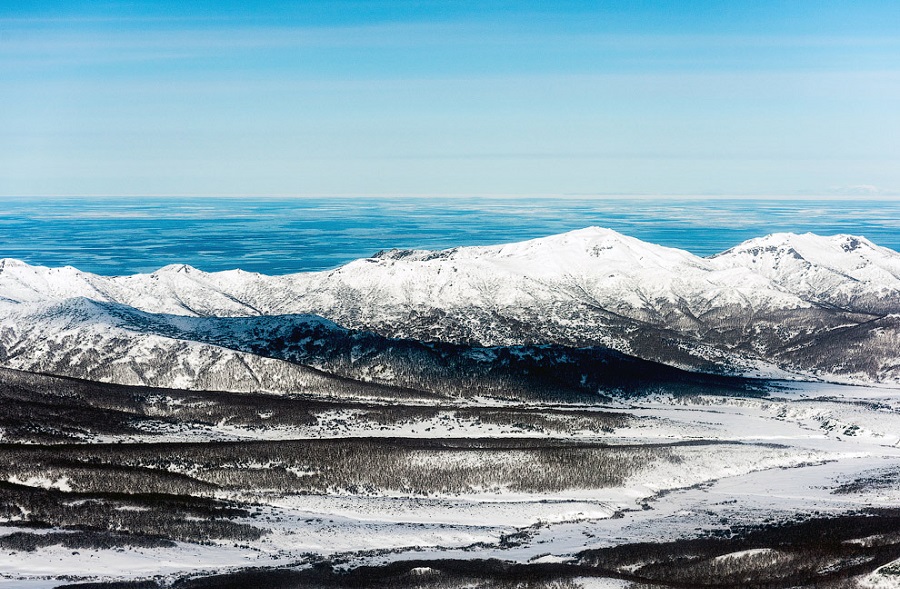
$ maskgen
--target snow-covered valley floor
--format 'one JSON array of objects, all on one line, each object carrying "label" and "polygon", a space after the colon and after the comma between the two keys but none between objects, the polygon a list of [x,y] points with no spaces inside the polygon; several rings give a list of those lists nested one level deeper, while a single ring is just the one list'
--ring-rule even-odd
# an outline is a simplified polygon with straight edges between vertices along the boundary
[{"label": "snow-covered valley floor", "polygon": [[[656,395],[592,404],[520,404],[487,398],[402,406],[356,402],[343,405],[280,398],[270,409],[261,394],[256,419],[219,419],[219,406],[185,392],[139,389],[133,397],[144,399],[125,427],[110,399],[133,393],[107,384],[97,403],[85,402],[83,422],[38,422],[29,430],[16,423],[16,403],[22,390],[37,387],[60,402],[78,395],[78,382],[5,371],[3,393],[7,408],[0,451],[0,587],[54,587],[68,583],[149,580],[164,585],[203,587],[205,577],[252,570],[261,575],[284,570],[307,575],[327,564],[329,575],[357,574],[352,571],[387,571],[395,586],[474,586],[494,586],[500,565],[454,573],[440,568],[457,561],[521,566],[546,586],[624,587],[665,578],[666,557],[690,545],[688,562],[703,575],[747,566],[776,586],[804,586],[803,579],[767,570],[797,557],[817,535],[799,531],[800,540],[771,539],[768,535],[801,526],[827,526],[822,538],[840,537],[807,579],[875,587],[899,587],[900,521],[900,390],[777,382],[766,396]],[[619,555],[645,543],[660,547],[659,557]],[[713,542],[698,553],[692,543],[700,538]],[[303,407],[285,418],[284,402]],[[160,410],[162,406],[182,408],[180,416]],[[203,419],[203,407],[216,419]]]}]

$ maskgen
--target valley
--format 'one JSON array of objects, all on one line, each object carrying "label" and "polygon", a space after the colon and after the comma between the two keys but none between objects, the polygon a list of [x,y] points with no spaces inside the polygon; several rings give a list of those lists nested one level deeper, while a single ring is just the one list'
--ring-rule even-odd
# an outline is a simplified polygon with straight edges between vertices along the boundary
[{"label": "valley", "polygon": [[[763,539],[786,526],[827,526],[865,515],[868,527],[840,528],[842,546],[860,547],[855,553],[828,555],[829,568],[875,588],[891,571],[874,572],[900,540],[893,534],[900,461],[900,414],[885,389],[778,382],[767,382],[768,393],[743,396],[705,394],[649,395],[574,403],[516,402],[500,398],[335,401],[269,394],[190,391],[114,385],[3,370],[3,420],[0,546],[5,563],[2,582],[10,586],[49,587],[75,581],[153,581],[200,587],[206,575],[257,575],[257,580],[291,582],[332,569],[330,584],[351,586],[364,569],[402,586],[467,586],[455,563],[475,559],[482,564],[466,570],[488,583],[512,564],[547,582],[640,583],[653,581],[690,543],[703,541],[704,551],[689,550],[699,572],[722,553],[769,549],[780,556],[752,561],[753,574],[778,579],[774,566],[804,551],[802,533],[787,544]],[[788,579],[819,582],[823,573],[817,568]],[[432,577],[409,577],[412,568],[434,569]],[[638,546],[670,546],[649,556]]]},{"label": "valley", "polygon": [[108,277],[5,260],[0,272],[0,587],[93,587],[142,589],[265,586],[441,588],[852,587],[879,589],[900,585],[900,394],[897,358],[900,255],[852,236],[768,236],[706,259],[595,228],[521,243],[440,251],[386,251],[329,272],[270,276],[234,271],[208,274],[183,265],[140,276]]}]

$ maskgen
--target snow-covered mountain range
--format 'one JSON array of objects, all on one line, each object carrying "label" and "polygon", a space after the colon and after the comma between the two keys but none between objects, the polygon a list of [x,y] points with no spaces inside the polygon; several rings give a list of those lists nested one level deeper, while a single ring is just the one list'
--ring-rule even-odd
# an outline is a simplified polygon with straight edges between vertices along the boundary
[{"label": "snow-covered mountain range", "polygon": [[0,363],[7,368],[78,377],[96,381],[190,389],[287,393],[333,398],[364,397],[381,399],[450,397],[457,398],[487,395],[526,399],[567,399],[584,395],[646,393],[665,389],[670,392],[711,390],[742,394],[752,393],[760,388],[745,380],[688,372],[602,348],[575,349],[556,345],[540,345],[484,348],[454,344],[385,338],[375,333],[348,330],[314,315],[289,315],[242,317],[192,317],[148,313],[115,303],[103,303],[80,297],[53,303],[24,303],[0,320]]},{"label": "snow-covered mountain range", "polygon": [[[188,266],[168,266],[150,274],[116,277],[99,276],[70,268],[44,268],[9,259],[0,261],[0,356],[6,365],[55,371],[67,362],[66,351],[100,355],[115,340],[120,364],[146,356],[158,344],[189,371],[198,350],[213,346],[229,348],[231,353],[258,357],[233,338],[201,337],[203,330],[159,333],[159,321],[117,323],[96,320],[110,309],[89,302],[112,303],[148,313],[200,317],[248,317],[308,314],[323,317],[343,327],[394,338],[485,347],[549,344],[579,348],[603,346],[648,360],[697,371],[766,376],[793,376],[852,382],[900,383],[900,254],[859,237],[777,234],[751,240],[710,258],[651,244],[601,228],[589,228],[549,237],[505,245],[454,248],[446,251],[389,250],[326,272],[268,276],[240,271],[206,273]],[[293,321],[297,319],[270,317],[264,322]]]}]

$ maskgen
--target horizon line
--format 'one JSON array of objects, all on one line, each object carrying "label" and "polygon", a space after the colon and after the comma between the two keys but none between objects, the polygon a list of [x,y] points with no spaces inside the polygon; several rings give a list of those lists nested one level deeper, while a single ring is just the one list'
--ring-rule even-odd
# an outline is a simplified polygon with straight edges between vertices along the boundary
[{"label": "horizon line", "polygon": [[168,193],[148,194],[14,194],[0,195],[2,200],[51,199],[275,199],[405,199],[427,199],[444,198],[458,200],[481,198],[501,200],[555,199],[564,200],[584,199],[636,200],[717,200],[827,200],[831,201],[856,200],[889,201],[900,200],[900,193],[890,192],[877,193],[806,193],[802,194],[778,193],[747,194],[733,193],[527,193],[316,193],[282,193],[232,194],[199,193],[189,194]]}]

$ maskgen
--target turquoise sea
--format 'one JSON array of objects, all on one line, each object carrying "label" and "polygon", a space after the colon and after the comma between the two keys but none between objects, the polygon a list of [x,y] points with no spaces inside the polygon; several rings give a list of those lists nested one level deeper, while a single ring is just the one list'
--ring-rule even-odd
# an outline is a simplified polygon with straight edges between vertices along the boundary
[{"label": "turquoise sea", "polygon": [[71,265],[90,272],[113,275],[150,271],[170,263],[187,263],[206,271],[237,268],[271,274],[327,269],[388,248],[440,248],[508,242],[538,237],[593,225],[606,227],[648,241],[710,256],[744,240],[774,232],[850,233],[865,236],[880,245],[900,251],[900,201],[833,200],[659,199],[579,198],[554,199],[504,198],[491,199],[361,198],[108,198],[33,198],[0,199],[0,255],[48,266]]}]

